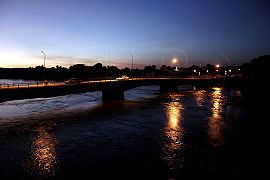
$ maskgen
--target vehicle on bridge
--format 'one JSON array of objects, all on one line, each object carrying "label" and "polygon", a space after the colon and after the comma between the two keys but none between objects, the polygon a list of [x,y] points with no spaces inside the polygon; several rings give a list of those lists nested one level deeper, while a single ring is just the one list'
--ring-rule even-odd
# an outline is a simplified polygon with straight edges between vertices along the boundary
[{"label": "vehicle on bridge", "polygon": [[116,78],[116,80],[128,80],[130,78],[128,76],[124,75],[121,77]]}]

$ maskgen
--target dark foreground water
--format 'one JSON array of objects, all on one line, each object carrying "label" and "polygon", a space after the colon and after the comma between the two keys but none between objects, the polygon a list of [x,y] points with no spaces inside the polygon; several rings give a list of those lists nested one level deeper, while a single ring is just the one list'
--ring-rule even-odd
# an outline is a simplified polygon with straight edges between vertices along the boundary
[{"label": "dark foreground water", "polygon": [[247,167],[252,165],[253,158],[252,151],[254,144],[250,138],[255,131],[250,128],[250,121],[257,117],[258,109],[258,104],[253,104],[250,94],[242,90],[234,88],[212,88],[195,90],[182,87],[178,93],[159,94],[159,86],[140,87],[126,92],[126,100],[101,104],[101,92],[46,98],[5,102],[0,104],[0,176],[9,179],[55,179],[92,177],[97,179],[107,177],[116,177],[126,179],[180,179],[184,176],[198,176],[215,174],[237,176],[247,172]]}]

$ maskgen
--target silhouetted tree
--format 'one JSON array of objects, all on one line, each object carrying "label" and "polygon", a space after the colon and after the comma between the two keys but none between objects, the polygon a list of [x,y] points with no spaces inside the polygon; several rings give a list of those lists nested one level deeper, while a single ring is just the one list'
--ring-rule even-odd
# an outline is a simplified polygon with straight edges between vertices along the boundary
[{"label": "silhouetted tree", "polygon": [[125,67],[125,68],[121,70],[122,75],[125,75],[130,76],[131,74],[131,70],[127,67]]},{"label": "silhouetted tree", "polygon": [[154,65],[150,66],[145,66],[144,70],[144,74],[147,76],[154,76],[156,72],[156,66]]},{"label": "silhouetted tree", "polygon": [[270,55],[264,55],[266,56],[261,56],[257,58],[252,59],[250,63],[246,63],[242,65],[240,69],[245,77],[248,77],[260,80],[267,79],[268,79],[269,75],[270,59]]},{"label": "silhouetted tree", "polygon": [[120,70],[115,66],[111,66],[107,67],[107,72],[108,76],[113,76],[114,77],[122,75],[121,74]]},{"label": "silhouetted tree", "polygon": [[[110,66],[104,67],[101,63],[97,63],[92,66],[87,66],[84,64],[77,64],[73,65],[68,68],[63,67],[58,65],[56,67],[48,68],[44,68],[42,65],[40,66],[25,68],[0,68],[0,79],[20,79],[43,80],[45,76],[45,78],[49,80],[61,80],[73,78],[80,78],[82,79],[96,77],[115,77],[123,75],[132,76],[140,76],[144,75],[157,76],[185,76],[194,75],[193,70],[195,70],[203,75],[204,74],[208,74],[212,75],[216,74],[216,69],[214,65],[208,64],[201,68],[198,66],[194,65],[189,68],[179,68],[179,72],[175,72],[173,67],[163,65],[160,69],[156,69],[156,65],[147,66],[142,70],[136,69],[130,70],[129,68],[119,69],[115,66]],[[252,59],[250,63],[246,63],[240,66],[231,66],[227,67],[223,66],[220,69],[220,74],[224,74],[224,71],[232,70],[230,74],[238,74],[242,73],[244,76],[246,78],[258,80],[268,80],[269,75],[268,71],[270,63],[270,55],[266,55],[253,59]],[[208,73],[205,72],[208,70]]]},{"label": "silhouetted tree", "polygon": [[210,64],[207,64],[206,67],[206,71],[207,69],[209,74],[214,74],[215,72],[215,66]]}]

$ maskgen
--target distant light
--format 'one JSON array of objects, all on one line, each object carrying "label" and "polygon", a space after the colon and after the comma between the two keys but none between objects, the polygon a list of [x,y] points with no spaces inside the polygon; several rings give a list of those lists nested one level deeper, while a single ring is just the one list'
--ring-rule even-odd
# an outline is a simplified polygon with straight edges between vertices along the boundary
[{"label": "distant light", "polygon": [[239,71],[241,70],[240,68]]},{"label": "distant light", "polygon": [[232,72],[232,70],[229,70],[229,72]]},{"label": "distant light", "polygon": [[196,72],[196,70],[192,70],[195,72]]},{"label": "distant light", "polygon": [[217,72],[219,71],[217,70],[216,70]]},{"label": "distant light", "polygon": [[221,66],[218,64],[215,66],[218,68]]},{"label": "distant light", "polygon": [[177,59],[175,57],[172,61],[173,63],[177,63]]},{"label": "distant light", "polygon": [[210,70],[206,70],[207,74],[209,71]]}]

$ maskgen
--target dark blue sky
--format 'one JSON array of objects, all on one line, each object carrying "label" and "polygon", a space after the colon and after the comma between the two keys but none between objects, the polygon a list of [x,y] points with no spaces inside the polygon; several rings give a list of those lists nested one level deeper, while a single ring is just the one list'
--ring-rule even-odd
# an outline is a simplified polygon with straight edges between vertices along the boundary
[{"label": "dark blue sky", "polygon": [[53,0],[0,0],[0,67],[27,67],[43,64],[43,58],[40,49],[47,53],[47,66],[53,66],[57,65],[68,66],[75,63],[82,63],[90,65],[100,62],[104,65],[112,64],[120,67],[130,66],[131,62],[130,52],[134,55],[134,62],[138,68],[152,64],[159,66],[164,63],[171,66],[171,58],[178,57],[180,66],[188,66],[195,64],[219,63],[223,65],[240,64],[260,55],[270,54],[270,1],[250,0],[237,1],[233,0],[220,1],[216,0],[163,0],[110,0],[79,0],[75,1]]}]

